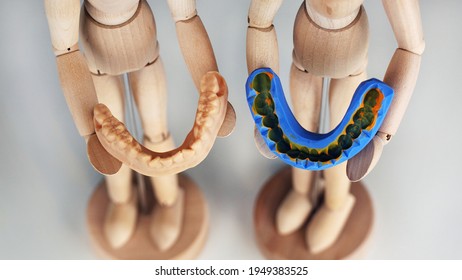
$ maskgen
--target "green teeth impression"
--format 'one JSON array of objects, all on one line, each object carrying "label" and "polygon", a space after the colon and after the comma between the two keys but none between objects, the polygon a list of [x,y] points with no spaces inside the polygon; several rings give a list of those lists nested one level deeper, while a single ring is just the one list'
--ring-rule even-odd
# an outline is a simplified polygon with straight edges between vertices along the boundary
[{"label": "green teeth impression", "polygon": [[382,93],[376,89],[369,90],[364,97],[361,107],[356,110],[351,120],[337,140],[330,144],[325,148],[310,148],[293,143],[288,139],[279,125],[279,119],[275,111],[274,101],[270,93],[272,77],[266,73],[261,73],[255,76],[251,85],[253,89],[257,92],[253,105],[253,109],[258,115],[262,116],[262,124],[268,128],[268,132],[267,137],[275,143],[277,151],[282,154],[285,154],[292,159],[307,160],[314,162],[326,162],[337,159],[341,156],[343,151],[349,149],[353,144],[353,140],[359,137],[363,130],[371,126],[375,121],[374,109],[380,105]]}]

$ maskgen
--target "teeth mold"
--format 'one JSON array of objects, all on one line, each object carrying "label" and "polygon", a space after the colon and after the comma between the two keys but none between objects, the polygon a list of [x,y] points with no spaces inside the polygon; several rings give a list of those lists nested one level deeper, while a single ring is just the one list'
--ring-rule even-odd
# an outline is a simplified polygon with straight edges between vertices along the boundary
[{"label": "teeth mold", "polygon": [[204,81],[201,85],[201,91],[194,125],[181,146],[170,151],[164,152],[160,152],[152,151],[138,143],[130,134],[123,123],[113,117],[109,109],[103,104],[99,104],[94,107],[94,117],[95,131],[98,138],[105,149],[113,156],[134,170],[142,174],[154,177],[175,174],[195,166],[205,159],[213,145],[226,114],[228,94],[227,86],[225,81],[218,72],[210,72],[203,76]]},{"label": "teeth mold", "polygon": [[363,149],[372,139],[379,129],[390,106],[394,93],[393,89],[379,80],[373,79],[362,82],[356,90],[346,114],[338,126],[328,133],[324,134],[313,133],[304,129],[296,120],[287,103],[279,77],[269,68],[259,68],[252,72],[248,78],[246,85],[247,101],[257,128],[270,150],[278,157],[286,163],[298,168],[310,170],[322,170],[339,164],[353,157]]}]

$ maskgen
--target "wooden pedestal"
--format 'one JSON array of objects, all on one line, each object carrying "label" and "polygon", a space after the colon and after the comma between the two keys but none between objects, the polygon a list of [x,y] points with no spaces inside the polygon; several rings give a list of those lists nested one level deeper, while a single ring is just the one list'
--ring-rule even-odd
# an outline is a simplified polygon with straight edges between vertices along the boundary
[{"label": "wooden pedestal", "polygon": [[[115,259],[191,259],[196,257],[200,252],[204,245],[207,234],[209,220],[206,202],[201,192],[195,183],[185,175],[179,174],[179,183],[185,193],[185,197],[184,218],[182,230],[178,239],[174,245],[166,251],[159,251],[154,244],[149,235],[149,231],[150,215],[145,215],[139,214],[135,231],[130,240],[122,247],[118,249],[113,249],[106,240],[103,233],[103,224],[106,211],[109,200],[104,180],[98,187],[93,194],[89,202],[87,210],[87,222],[90,235],[93,242],[98,250],[105,257]],[[146,188],[150,188],[149,184]]]},{"label": "wooden pedestal", "polygon": [[360,257],[365,244],[369,237],[372,230],[373,220],[373,209],[371,200],[366,190],[361,182],[352,183],[351,192],[355,196],[356,200],[354,207],[342,232],[336,242],[330,247],[321,253],[315,254],[310,253],[308,249],[304,238],[307,225],[310,219],[298,230],[290,235],[282,236],[277,233],[275,225],[276,210],[292,186],[291,169],[287,167],[280,171],[267,181],[258,195],[254,212],[254,225],[256,234],[256,238],[259,248],[265,257],[269,259],[347,259]]}]

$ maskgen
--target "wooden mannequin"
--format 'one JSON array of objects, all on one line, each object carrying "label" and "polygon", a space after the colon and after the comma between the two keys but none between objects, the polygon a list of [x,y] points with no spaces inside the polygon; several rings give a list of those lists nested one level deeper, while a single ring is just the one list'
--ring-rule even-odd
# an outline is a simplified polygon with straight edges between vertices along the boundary
[{"label": "wooden mannequin", "polygon": [[[79,0],[44,0],[50,29],[52,44],[56,55],[61,84],[69,107],[80,133],[87,141],[89,159],[95,168],[106,176],[107,192],[110,200],[107,204],[102,229],[104,248],[118,258],[165,258],[194,257],[198,252],[205,236],[206,220],[206,209],[200,192],[195,190],[192,182],[178,177],[177,173],[198,164],[210,151],[216,136],[225,136],[231,133],[235,123],[235,115],[232,106],[227,101],[227,89],[225,81],[219,74],[212,47],[205,29],[196,11],[195,0],[168,0],[169,7],[176,24],[178,38],[182,52],[197,89],[201,94],[195,126],[184,142],[183,149],[170,150],[175,148],[166,120],[166,85],[164,71],[157,41],[154,17],[146,0],[86,0],[81,9]],[[157,203],[147,226],[155,249],[153,254],[140,255],[136,250],[149,250],[145,244],[137,243],[139,248],[128,244],[134,254],[115,254],[121,252],[132,236],[142,236],[134,233],[137,229],[137,194],[132,186],[131,168],[134,162],[140,162],[152,172],[151,182]],[[155,160],[148,155],[139,153],[141,147],[117,120],[124,120],[123,95],[124,88],[122,75],[127,73],[130,87],[139,111],[144,133],[144,152],[154,150],[163,157],[157,162],[163,171],[156,172],[157,165],[148,163]],[[188,221],[186,211],[196,211],[189,208],[188,194],[198,196],[193,199],[202,215],[199,219]],[[203,223],[195,236],[188,236],[189,242],[183,242],[191,222]],[[195,159],[187,164],[177,163],[179,154]],[[86,58],[80,53],[78,45],[79,26]],[[102,201],[93,204],[104,205]],[[90,221],[94,219],[90,212]]]},{"label": "wooden mannequin", "polygon": [[[389,112],[375,137],[361,152],[349,161],[324,171],[323,181],[313,172],[300,169],[292,169],[292,187],[284,197],[280,199],[281,203],[275,203],[276,210],[268,209],[257,203],[256,216],[257,237],[262,231],[263,218],[266,210],[274,212],[273,221],[276,234],[294,239],[294,232],[299,231],[311,215],[303,235],[307,248],[306,252],[299,253],[289,252],[269,243],[278,238],[267,236],[259,239],[260,246],[267,257],[274,258],[341,258],[349,256],[352,252],[344,252],[343,248],[333,249],[340,236],[355,205],[355,196],[350,193],[350,181],[359,181],[375,166],[381,154],[383,147],[396,132],[413,91],[419,71],[421,55],[424,49],[424,44],[418,0],[383,0],[383,4],[398,43],[398,47],[383,80],[395,90],[395,96]],[[294,113],[299,123],[306,129],[314,132],[318,132],[323,77],[331,78],[329,95],[330,121],[330,129],[334,128],[342,118],[359,83],[366,80],[368,37],[368,25],[366,12],[362,6],[363,0],[304,0],[295,19],[293,62],[290,74],[290,88]],[[278,49],[276,35],[272,21],[283,0],[252,0],[249,11],[249,26],[247,34],[247,63],[249,73],[258,68],[269,67],[278,72]],[[318,209],[314,209],[310,194],[315,183],[324,185],[324,199]],[[263,155],[273,158],[263,142],[256,133],[257,146]],[[271,179],[281,183],[281,176],[287,173],[281,172]],[[268,189],[263,189],[258,200],[272,196],[264,193]]]}]

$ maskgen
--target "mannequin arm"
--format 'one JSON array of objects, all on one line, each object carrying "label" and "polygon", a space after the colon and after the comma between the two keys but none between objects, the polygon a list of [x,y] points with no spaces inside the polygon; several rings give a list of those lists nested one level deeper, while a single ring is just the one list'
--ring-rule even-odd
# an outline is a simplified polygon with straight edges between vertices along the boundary
[{"label": "mannequin arm", "polygon": [[348,162],[347,170],[347,174],[350,180],[357,181],[366,176],[374,167],[381,155],[383,148],[391,139],[396,132],[401,122],[415,87],[420,67],[421,57],[425,47],[421,22],[419,4],[418,0],[397,1],[393,0],[383,0],[383,4],[388,17],[393,29],[398,46],[391,60],[383,81],[391,86],[395,92],[395,96],[389,111],[374,140],[358,155]]},{"label": "mannequin arm", "polygon": [[85,59],[78,49],[78,38],[79,26],[80,4],[80,0],[45,0],[45,8],[49,26],[52,44],[56,59],[59,77],[65,98],[74,121],[80,134],[87,142],[87,150],[90,161],[97,171],[106,174],[112,174],[118,171],[121,167],[121,163],[105,152],[96,137],[93,121],[93,108],[97,103],[97,97],[90,73],[87,66]]},{"label": "mannequin arm", "polygon": [[[246,52],[248,75],[258,68],[268,67],[277,73],[279,73],[279,57],[277,37],[273,24],[273,20],[282,3],[283,0],[276,0],[272,1],[264,0],[252,0],[248,14],[248,23],[246,45]],[[267,158],[272,159],[276,158],[276,157],[267,146],[265,141],[260,134],[256,127],[254,130],[254,138],[257,148],[261,154]]]},{"label": "mannequin arm", "polygon": [[[186,64],[191,74],[194,84],[200,93],[201,78],[209,71],[218,71],[218,68],[213,49],[206,30],[200,18],[197,14],[195,0],[168,0],[168,4],[173,18],[175,22],[178,40]],[[236,118],[235,112],[231,104],[228,101],[226,115],[222,125],[217,136],[224,137],[230,135],[235,126]]]},{"label": "mannequin arm", "polygon": [[279,58],[277,36],[273,24],[273,20],[282,3],[282,0],[276,0],[272,1],[264,0],[252,0],[248,14],[248,22],[246,50],[247,64],[248,72],[249,74],[258,68],[267,67],[273,69],[277,74],[279,71]]}]

